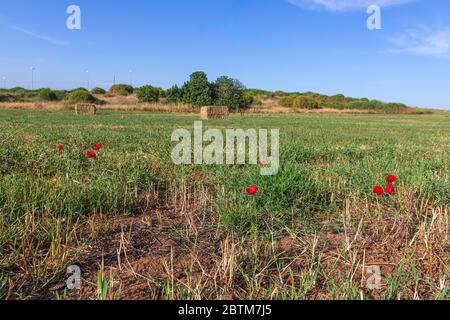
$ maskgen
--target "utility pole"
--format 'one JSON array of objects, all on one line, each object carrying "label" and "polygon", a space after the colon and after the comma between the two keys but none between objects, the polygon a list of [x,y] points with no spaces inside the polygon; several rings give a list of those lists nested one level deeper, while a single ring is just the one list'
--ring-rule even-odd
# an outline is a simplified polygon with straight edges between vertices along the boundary
[{"label": "utility pole", "polygon": [[90,90],[90,75],[89,70],[86,71],[87,75],[87,89]]},{"label": "utility pole", "polygon": [[34,90],[34,73],[35,67],[32,66],[31,69],[31,90]]},{"label": "utility pole", "polygon": [[4,77],[6,76],[2,77],[3,83],[3,88],[6,89],[6,77]]},{"label": "utility pole", "polygon": [[114,86],[116,83],[116,77],[114,74],[113,82]]},{"label": "utility pole", "polygon": [[133,88],[133,79],[132,70],[129,70],[130,78],[130,84]]}]

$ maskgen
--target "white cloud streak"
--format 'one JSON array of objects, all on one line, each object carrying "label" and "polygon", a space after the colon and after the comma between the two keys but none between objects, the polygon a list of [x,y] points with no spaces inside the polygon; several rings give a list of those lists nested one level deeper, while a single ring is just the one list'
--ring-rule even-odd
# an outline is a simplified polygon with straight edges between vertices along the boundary
[{"label": "white cloud streak", "polygon": [[342,11],[349,11],[354,10],[365,9],[372,5],[377,5],[381,7],[384,7],[407,4],[416,0],[286,0],[290,3],[297,6],[308,9],[322,9],[335,12]]},{"label": "white cloud streak", "polygon": [[49,43],[54,45],[63,46],[69,46],[70,42],[65,41],[56,39],[49,36],[37,33],[34,32],[24,28],[16,26],[9,26],[12,30],[18,31],[34,39],[41,40]]},{"label": "white cloud streak", "polygon": [[433,31],[425,30],[409,30],[403,35],[395,37],[392,37],[388,39],[396,48],[389,50],[392,53],[398,53],[420,55],[446,58],[450,58],[450,26],[442,29]]}]

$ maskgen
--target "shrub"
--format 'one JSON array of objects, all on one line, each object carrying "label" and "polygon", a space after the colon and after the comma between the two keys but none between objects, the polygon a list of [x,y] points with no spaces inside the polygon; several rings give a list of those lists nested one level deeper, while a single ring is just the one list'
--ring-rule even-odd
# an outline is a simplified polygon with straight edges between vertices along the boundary
[{"label": "shrub", "polygon": [[379,110],[383,109],[383,103],[379,101],[375,100],[366,100],[360,99],[362,100],[356,100],[349,102],[348,107],[350,109],[370,110]]},{"label": "shrub", "polygon": [[97,87],[91,90],[91,94],[102,95],[102,94],[106,94],[106,91],[103,89],[99,87]]},{"label": "shrub", "polygon": [[282,91],[277,91],[273,93],[272,96],[273,97],[284,97],[288,95],[288,94]]},{"label": "shrub", "polygon": [[132,94],[134,91],[133,87],[129,85],[123,84],[117,84],[110,87],[109,91],[110,94],[121,95],[126,96]]},{"label": "shrub", "polygon": [[394,110],[398,111],[403,110],[408,108],[405,104],[399,103],[387,103],[386,105],[385,103],[386,109],[390,110]]},{"label": "shrub", "polygon": [[140,88],[136,91],[136,94],[139,100],[139,102],[144,103],[155,103],[159,101],[160,94],[161,90],[158,88],[153,87],[153,86],[148,85]]},{"label": "shrub", "polygon": [[38,94],[39,100],[44,101],[53,101],[57,100],[57,96],[51,89],[47,88],[43,88],[38,90]]},{"label": "shrub", "polygon": [[82,91],[89,92],[89,90],[83,87],[78,87],[80,88],[76,88],[70,91],[71,92],[78,91]]},{"label": "shrub", "polygon": [[269,91],[265,90],[257,89],[245,89],[245,92],[250,95],[255,97],[258,96],[271,97],[273,93]]},{"label": "shrub", "polygon": [[166,99],[168,103],[182,103],[183,101],[183,90],[177,86],[175,85],[166,91]]},{"label": "shrub", "polygon": [[53,90],[53,91],[57,98],[57,100],[62,100],[67,96],[68,92],[64,90]]},{"label": "shrub", "polygon": [[94,103],[98,102],[96,98],[91,95],[88,91],[82,90],[77,90],[69,93],[66,98],[67,100],[70,104],[85,103]]},{"label": "shrub", "polygon": [[166,96],[166,91],[163,89],[158,87],[157,90],[158,88],[159,93],[159,97],[161,98],[165,98]]},{"label": "shrub", "polygon": [[301,96],[296,99],[295,107],[302,109],[311,109],[309,110],[316,109],[320,109],[320,106],[318,102],[314,99],[310,97],[302,96]]},{"label": "shrub", "polygon": [[247,108],[251,106],[252,105],[261,105],[263,104],[261,100],[259,98],[244,92],[243,97],[243,103],[241,107],[242,108]]},{"label": "shrub", "polygon": [[320,107],[319,103],[314,99],[308,96],[285,96],[281,98],[280,97],[279,104],[282,106],[290,108],[299,109],[319,109]]},{"label": "shrub", "polygon": [[8,90],[15,93],[23,92],[27,92],[28,90],[22,87],[15,87]]},{"label": "shrub", "polygon": [[255,96],[251,96],[251,95],[247,98],[251,101],[250,105],[260,106],[263,105],[263,102],[260,97]]},{"label": "shrub", "polygon": [[16,102],[17,100],[17,98],[13,95],[5,93],[1,93],[0,96],[0,102]]},{"label": "shrub", "polygon": [[195,72],[190,76],[190,80],[184,84],[183,89],[183,102],[191,104],[197,107],[203,106],[207,106],[213,104],[212,86],[209,82],[205,73],[203,72]]}]

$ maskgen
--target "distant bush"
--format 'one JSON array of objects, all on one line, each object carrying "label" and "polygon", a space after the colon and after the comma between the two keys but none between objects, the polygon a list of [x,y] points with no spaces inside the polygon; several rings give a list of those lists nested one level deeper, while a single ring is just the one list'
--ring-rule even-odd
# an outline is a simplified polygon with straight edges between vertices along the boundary
[{"label": "distant bush", "polygon": [[78,87],[80,88],[76,88],[70,91],[70,92],[79,91],[84,91],[89,92],[89,90],[83,87]]},{"label": "distant bush", "polygon": [[280,97],[279,104],[282,106],[290,108],[299,109],[320,109],[320,106],[318,102],[314,99],[309,96],[297,96],[292,95],[288,96],[285,96],[281,98]]},{"label": "distant bush", "polygon": [[272,92],[266,90],[256,89],[245,89],[245,92],[250,95],[255,96],[266,96],[268,97],[272,95]]},{"label": "distant bush", "polygon": [[103,89],[99,87],[97,87],[91,90],[91,94],[102,95],[102,94],[106,94],[106,90]]},{"label": "distant bush", "polygon": [[339,94],[337,95],[332,96],[326,97],[328,96],[322,96],[320,104],[322,106],[327,108],[338,109],[342,110],[347,108],[349,101],[349,99],[344,96],[345,95]]},{"label": "distant bush", "polygon": [[161,98],[165,98],[166,96],[166,90],[163,89],[158,87],[157,90],[158,88],[159,93],[159,97]]},{"label": "distant bush", "polygon": [[8,90],[11,92],[17,93],[22,92],[27,92],[28,90],[22,87],[15,87]]},{"label": "distant bush", "polygon": [[183,90],[177,86],[176,85],[170,88],[171,89],[166,90],[166,101],[169,103],[182,103],[183,101]]},{"label": "distant bush", "polygon": [[280,97],[284,97],[288,95],[288,94],[282,91],[278,90],[279,91],[275,91],[272,95],[273,98]]},{"label": "distant bush", "polygon": [[259,97],[255,96],[250,96],[246,99],[250,99],[248,100],[251,101],[250,105],[260,106],[263,105],[263,102]]},{"label": "distant bush", "polygon": [[278,104],[281,106],[291,108],[293,107],[293,97],[286,96],[282,96],[278,101]]},{"label": "distant bush", "polygon": [[224,76],[219,77],[213,85],[215,105],[226,106],[231,110],[235,111],[244,109],[253,103],[253,98],[250,94],[244,95],[245,88],[239,80],[234,79]]},{"label": "distant bush", "polygon": [[323,105],[323,107],[331,109],[334,109],[343,110],[347,108],[346,105],[346,104],[335,101],[326,101]]},{"label": "distant bush", "polygon": [[139,88],[136,92],[137,97],[139,100],[139,102],[144,103],[154,103],[158,102],[160,97],[161,91],[161,89],[149,85]]},{"label": "distant bush", "polygon": [[386,103],[385,106],[386,109],[391,110],[397,110],[399,111],[404,110],[408,108],[405,104],[399,103]]},{"label": "distant bush", "polygon": [[64,90],[53,90],[53,91],[57,97],[57,100],[61,101],[61,100],[65,99],[66,95],[67,97],[68,92]]},{"label": "distant bush", "polygon": [[350,102],[349,101],[348,108],[351,109],[370,110],[382,110],[383,108],[383,103],[379,101],[375,100],[369,100],[371,101],[365,100],[355,100]]},{"label": "distant bush", "polygon": [[96,98],[91,95],[88,91],[82,90],[71,91],[67,96],[66,99],[70,104],[85,103],[94,103],[98,102]]},{"label": "distant bush", "polygon": [[132,86],[124,84],[117,84],[110,87],[109,92],[111,94],[117,95],[121,95],[125,96],[133,94],[134,90],[134,89]]},{"label": "distant bush", "polygon": [[0,102],[16,102],[17,100],[16,96],[9,94],[5,93],[1,93],[0,96]]},{"label": "distant bush", "polygon": [[39,100],[44,101],[55,101],[58,99],[56,94],[51,89],[47,88],[41,88],[43,89],[39,89],[38,92]]}]

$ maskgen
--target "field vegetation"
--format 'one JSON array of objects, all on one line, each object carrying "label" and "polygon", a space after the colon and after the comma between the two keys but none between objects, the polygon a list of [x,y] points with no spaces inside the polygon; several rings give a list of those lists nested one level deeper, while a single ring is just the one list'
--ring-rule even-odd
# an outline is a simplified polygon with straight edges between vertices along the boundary
[{"label": "field vegetation", "polygon": [[[71,110],[0,110],[0,298],[7,299],[300,299],[448,299],[448,266],[450,117],[444,113],[426,115],[318,114],[233,115],[230,121],[214,120],[204,123],[205,128],[275,128],[281,130],[281,168],[278,175],[267,177],[260,176],[260,166],[176,166],[170,159],[172,131],[178,128],[191,128],[198,116],[192,113],[119,112],[100,108],[98,116],[75,116]],[[81,290],[66,290],[67,267],[71,265],[80,265],[83,278]],[[385,185],[388,174],[397,176],[394,194],[379,197],[371,191],[375,185]],[[367,286],[369,266],[379,266],[382,274],[381,288],[372,289]],[[253,185],[260,187],[257,194],[250,196],[244,190]]]},{"label": "field vegetation", "polygon": [[175,85],[167,90],[150,85],[146,85],[138,88],[125,84],[114,84],[107,90],[96,87],[90,91],[85,88],[77,88],[70,91],[45,89],[29,90],[20,87],[9,89],[0,89],[0,102],[3,108],[12,107],[20,108],[27,103],[36,103],[38,109],[46,108],[47,104],[58,102],[70,107],[79,102],[88,102],[102,105],[109,104],[108,109],[124,110],[123,106],[135,105],[134,109],[147,109],[146,105],[140,108],[137,104],[154,104],[155,111],[168,110],[173,109],[178,111],[180,105],[189,106],[193,109],[198,109],[203,106],[226,106],[233,112],[278,112],[291,113],[318,110],[360,113],[408,114],[430,112],[412,108],[400,103],[385,102],[363,98],[351,98],[340,94],[329,96],[311,92],[289,92],[277,91],[273,92],[257,89],[248,89],[238,80],[223,75],[211,83],[204,72],[199,71],[193,73],[181,87]]}]

